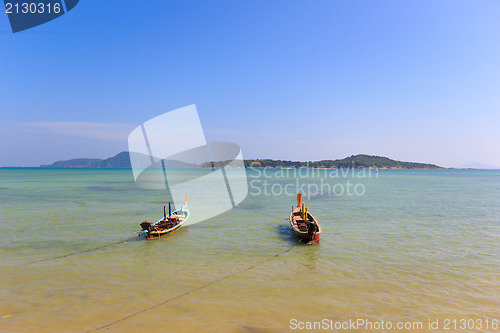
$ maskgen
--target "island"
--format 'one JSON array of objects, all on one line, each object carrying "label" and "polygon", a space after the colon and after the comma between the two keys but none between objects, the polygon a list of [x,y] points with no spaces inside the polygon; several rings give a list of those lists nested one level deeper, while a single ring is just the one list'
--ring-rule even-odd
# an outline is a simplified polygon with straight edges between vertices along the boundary
[{"label": "island", "polygon": [[[444,168],[433,164],[397,161],[386,157],[359,154],[341,159],[314,161],[296,161],[265,159],[252,159],[244,160],[244,166],[247,168],[317,168],[340,169],[352,168],[357,169],[369,168],[386,169],[444,169]],[[125,151],[107,159],[85,158],[74,159],[63,161],[57,161],[50,165],[41,165],[40,168],[131,168],[129,153]],[[217,162],[211,162],[200,165],[186,165],[183,167],[192,168],[220,168],[231,164],[231,161],[219,161]]]}]

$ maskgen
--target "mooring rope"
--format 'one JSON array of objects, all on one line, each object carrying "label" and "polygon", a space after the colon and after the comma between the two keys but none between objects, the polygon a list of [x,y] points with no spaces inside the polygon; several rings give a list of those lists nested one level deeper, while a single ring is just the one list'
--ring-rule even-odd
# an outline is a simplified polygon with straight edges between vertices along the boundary
[{"label": "mooring rope", "polygon": [[115,321],[92,330],[86,332],[88,333],[100,330],[111,326],[148,311],[166,304],[187,295],[194,293],[224,280],[235,275],[243,273],[250,270],[271,260],[289,251],[298,244],[294,244],[283,251],[275,255],[253,265],[236,272],[229,274],[199,287],[173,297],[152,306],[126,316]]},{"label": "mooring rope", "polygon": [[134,236],[132,236],[124,240],[123,240],[116,242],[107,244],[97,247],[83,250],[58,256],[44,259],[37,260],[30,262],[26,263],[29,264],[59,259],[79,254],[93,251],[101,249],[107,247],[124,243],[133,239],[139,236],[140,232],[138,233],[134,233]]}]

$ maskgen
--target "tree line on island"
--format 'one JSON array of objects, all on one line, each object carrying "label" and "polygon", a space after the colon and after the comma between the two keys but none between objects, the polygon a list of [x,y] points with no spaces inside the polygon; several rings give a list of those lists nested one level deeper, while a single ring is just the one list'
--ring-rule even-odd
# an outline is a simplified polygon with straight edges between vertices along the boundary
[{"label": "tree line on island", "polygon": [[[244,161],[245,167],[250,168],[319,168],[342,169],[353,168],[357,169],[366,168],[391,169],[443,169],[442,167],[432,164],[412,162],[405,162],[393,160],[386,157],[358,154],[342,159],[331,160],[311,161],[306,162],[282,160],[264,159],[250,159]],[[219,168],[230,162],[228,161],[221,162],[213,162],[215,168]],[[201,166],[207,168],[211,167],[209,162]]]},{"label": "tree line on island", "polygon": [[[357,169],[364,168],[395,169],[444,169],[441,167],[433,164],[397,161],[386,157],[358,154],[342,159],[314,161],[304,162],[296,161],[265,159],[254,159],[244,160],[244,164],[246,168],[321,168],[342,169],[353,168]],[[121,152],[115,156],[107,159],[98,159],[82,158],[63,161],[58,161],[50,165],[41,165],[42,168],[131,168],[129,152]],[[232,161],[221,161],[217,162],[208,162],[201,165],[188,164],[179,162],[178,167],[199,168],[218,168],[230,165]]]}]

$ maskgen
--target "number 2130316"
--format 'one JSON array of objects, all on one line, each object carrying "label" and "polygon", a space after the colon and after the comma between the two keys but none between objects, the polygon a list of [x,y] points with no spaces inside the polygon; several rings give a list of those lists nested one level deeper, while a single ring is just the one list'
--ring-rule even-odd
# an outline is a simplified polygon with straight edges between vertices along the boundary
[{"label": "number 2130316", "polygon": [[14,3],[5,3],[6,9],[6,14],[31,14],[56,13],[56,14],[61,12],[61,3],[38,3],[34,2]]}]

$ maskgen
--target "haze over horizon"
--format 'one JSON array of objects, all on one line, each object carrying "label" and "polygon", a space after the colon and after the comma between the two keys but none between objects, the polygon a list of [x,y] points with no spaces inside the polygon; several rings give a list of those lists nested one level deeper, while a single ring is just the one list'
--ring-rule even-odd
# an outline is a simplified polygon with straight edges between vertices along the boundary
[{"label": "haze over horizon", "polygon": [[[128,151],[124,151],[114,155],[102,158],[100,157],[79,157],[74,159],[62,160],[58,160],[48,164],[40,165],[40,167],[47,167],[57,163],[85,159],[96,159],[104,161],[108,159],[112,159],[124,153],[128,153]],[[500,169],[495,166],[485,164],[472,162],[466,165],[459,166],[453,167],[460,169]],[[352,154],[354,155],[346,156],[343,158],[321,159],[324,160],[340,160],[354,156],[363,155],[367,154]],[[434,164],[418,161],[400,161],[392,159],[389,156],[389,159],[399,162],[421,163],[424,164]],[[303,163],[307,162],[311,162],[322,161],[320,160],[307,160],[303,161],[297,160],[289,160],[295,162],[301,162]],[[261,160],[277,160],[277,159],[262,157],[264,158],[254,158]],[[384,156],[378,156],[368,155],[366,156],[381,157],[386,157]],[[253,159],[245,158],[245,160],[251,160]],[[121,165],[121,156],[119,159]],[[60,164],[56,167],[62,167]],[[80,160],[78,165],[82,165],[81,164]],[[70,166],[75,168],[75,165]],[[63,167],[69,167],[68,165]],[[443,167],[438,165],[437,165],[439,167]]]},{"label": "haze over horizon", "polygon": [[244,159],[265,158],[291,160],[339,159],[356,154],[378,155],[401,161],[430,163],[446,167],[480,165],[500,168],[500,111],[500,34],[500,2],[440,1],[408,1],[336,2],[319,0],[313,3],[294,1],[266,1],[236,2],[227,0],[212,2],[194,1],[144,2],[139,13],[137,2],[101,2],[98,12],[91,2],[82,2],[65,16],[33,29],[12,35],[6,14],[0,16],[0,37],[3,47],[0,53],[0,166],[36,166],[74,158],[107,158],[127,149],[127,138],[132,129],[149,119],[168,111],[195,103],[208,141],[228,141],[240,144]]}]

